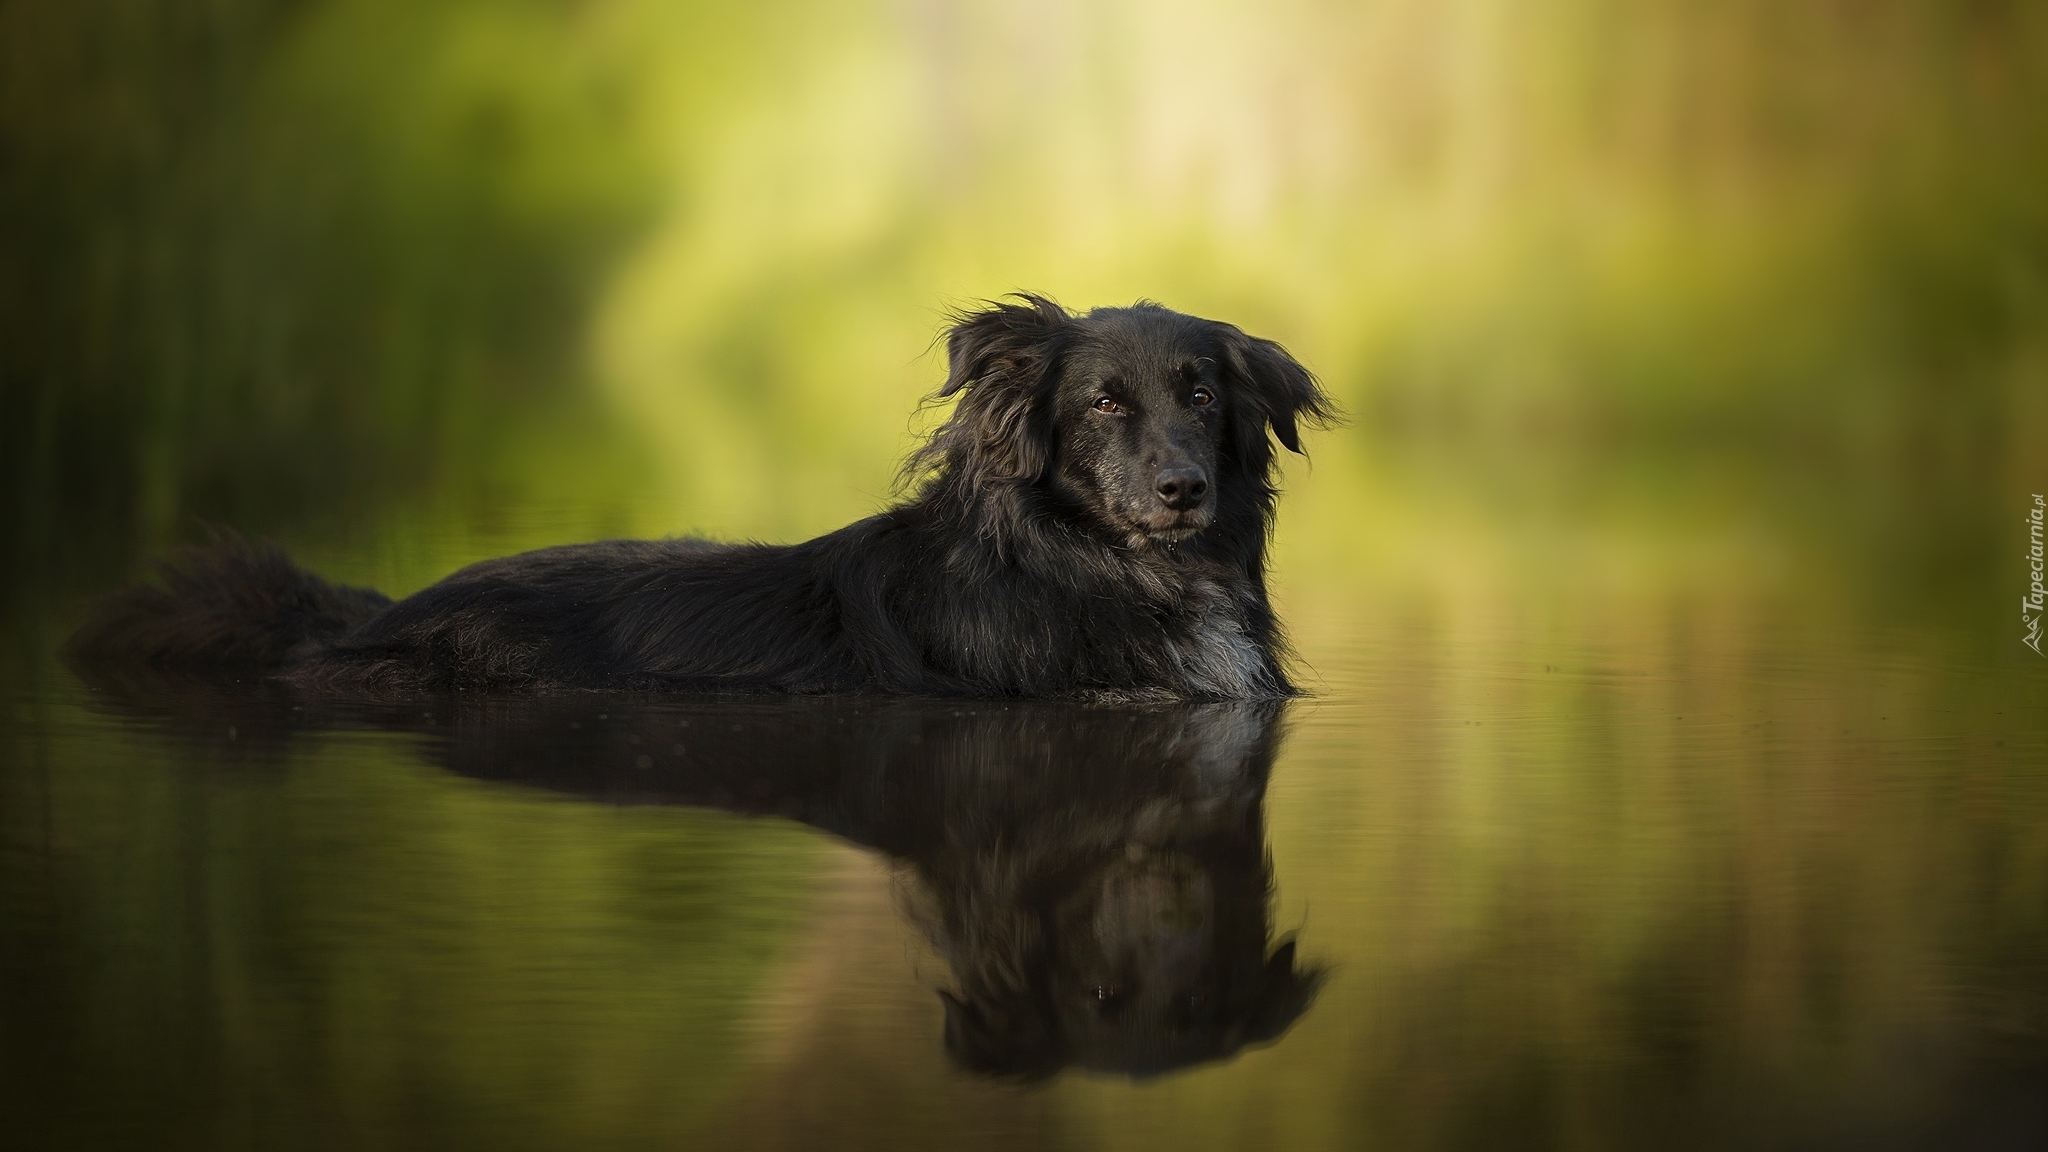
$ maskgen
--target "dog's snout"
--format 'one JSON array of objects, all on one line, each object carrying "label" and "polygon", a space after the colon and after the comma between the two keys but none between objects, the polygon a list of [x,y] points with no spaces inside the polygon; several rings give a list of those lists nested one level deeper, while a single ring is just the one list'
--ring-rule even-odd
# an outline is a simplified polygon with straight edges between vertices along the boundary
[{"label": "dog's snout", "polygon": [[1160,470],[1155,479],[1155,491],[1162,502],[1172,509],[1185,510],[1198,507],[1206,497],[1209,487],[1208,479],[1203,469],[1193,465],[1176,465]]}]

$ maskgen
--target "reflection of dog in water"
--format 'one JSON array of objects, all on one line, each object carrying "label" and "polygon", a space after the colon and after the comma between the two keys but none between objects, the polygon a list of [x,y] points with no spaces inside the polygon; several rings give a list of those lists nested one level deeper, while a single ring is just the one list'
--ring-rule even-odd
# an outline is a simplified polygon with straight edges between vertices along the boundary
[{"label": "reflection of dog in water", "polygon": [[[1139,723],[1115,713],[1066,733],[1075,743],[1055,777],[1037,763],[971,800],[982,811],[939,823],[947,834],[910,858],[921,883],[914,909],[953,969],[956,988],[945,994],[947,1048],[962,1065],[979,1071],[1038,1078],[1069,1064],[1143,1075],[1221,1057],[1279,1036],[1307,1006],[1320,977],[1297,968],[1291,939],[1268,952],[1271,885],[1260,807],[1273,749],[1269,712],[1222,706],[1149,715]],[[998,721],[960,733],[957,762],[971,762],[1024,736]]]},{"label": "reflection of dog in water", "polygon": [[433,755],[465,775],[557,790],[613,803],[698,805],[799,820],[894,858],[906,874],[905,905],[954,973],[944,998],[946,1048],[965,1069],[1035,1079],[1069,1066],[1147,1075],[1220,1058],[1280,1036],[1310,1004],[1321,974],[1298,966],[1292,940],[1271,941],[1271,873],[1264,840],[1262,797],[1277,745],[1275,704],[1215,704],[1134,709],[1017,704],[969,707],[923,702],[571,694],[505,698],[449,697],[397,706],[341,704],[261,686],[237,696],[206,695],[189,679],[170,679],[159,697],[144,684],[107,685],[109,696],[199,740],[222,741],[244,765],[304,727],[371,726],[422,732]]}]

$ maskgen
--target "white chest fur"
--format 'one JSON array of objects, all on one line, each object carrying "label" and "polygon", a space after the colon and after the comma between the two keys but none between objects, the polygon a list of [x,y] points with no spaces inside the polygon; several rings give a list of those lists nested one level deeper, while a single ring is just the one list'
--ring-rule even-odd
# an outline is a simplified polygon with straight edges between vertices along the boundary
[{"label": "white chest fur", "polygon": [[1274,695],[1277,687],[1267,673],[1264,655],[1247,628],[1244,612],[1227,590],[1211,580],[1199,579],[1190,585],[1186,602],[1187,630],[1171,644],[1173,652],[1192,690],[1199,695],[1241,699]]}]

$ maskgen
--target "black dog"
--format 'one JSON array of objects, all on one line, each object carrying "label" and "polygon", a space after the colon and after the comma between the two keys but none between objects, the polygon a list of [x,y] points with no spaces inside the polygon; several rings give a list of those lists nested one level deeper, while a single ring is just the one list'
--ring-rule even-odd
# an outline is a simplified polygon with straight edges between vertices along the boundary
[{"label": "black dog", "polygon": [[1027,296],[961,317],[948,334],[949,376],[939,396],[961,395],[956,409],[909,465],[924,480],[908,503],[798,546],[720,545],[696,540],[618,541],[549,549],[477,564],[397,604],[372,591],[338,587],[293,567],[279,551],[226,541],[162,565],[164,585],[120,592],[73,639],[75,659],[256,669],[308,687],[407,691],[509,687],[640,687],[817,693],[1258,699],[1291,693],[1264,581],[1264,554],[1275,499],[1269,434],[1299,452],[1298,424],[1333,414],[1312,377],[1277,344],[1150,304],[1072,315],[1045,299]]}]

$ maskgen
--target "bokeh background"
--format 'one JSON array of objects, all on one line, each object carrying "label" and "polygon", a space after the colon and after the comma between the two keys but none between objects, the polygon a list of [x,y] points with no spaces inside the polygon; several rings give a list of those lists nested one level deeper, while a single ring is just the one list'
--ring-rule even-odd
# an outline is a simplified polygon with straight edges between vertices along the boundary
[{"label": "bokeh background", "polygon": [[[2026,1120],[2048,1047],[2048,765],[2042,662],[2019,644],[2026,506],[2048,487],[2048,9],[2018,0],[749,0],[0,0],[0,686],[9,692],[0,935],[9,1112],[76,1099],[50,1129],[85,1147],[129,1117],[171,1145],[624,1146],[716,1134],[733,1146],[1226,1143],[1310,1147],[1898,1146]],[[179,751],[80,706],[52,652],[88,597],[210,521],[276,537],[326,573],[403,593],[482,556],[611,534],[799,540],[880,507],[932,409],[946,311],[1019,288],[1083,307],[1149,298],[1280,340],[1320,375],[1349,417],[1288,463],[1274,585],[1315,690],[1276,776],[1270,814],[1282,918],[1339,974],[1296,1038],[1233,1066],[1147,1089],[1087,1080],[1024,1096],[944,1078],[931,974],[874,861],[801,832],[704,814],[581,808],[445,777],[386,736],[337,737],[276,766]]]},{"label": "bokeh background", "polygon": [[11,0],[1,9],[0,408],[9,586],[104,578],[206,519],[360,556],[415,523],[483,532],[553,506],[609,530],[794,538],[838,525],[884,501],[940,366],[929,350],[947,309],[1020,288],[1083,307],[1148,297],[1280,339],[1319,372],[1353,417],[1297,476],[1282,542],[1294,567],[1390,561],[1501,588],[1532,575],[1487,542],[1505,530],[1539,534],[1576,582],[1670,556],[1716,581],[1807,569],[1865,611],[2012,614],[1985,583],[2042,468],[2048,392],[2048,18],[2028,3],[1886,0],[1840,3],[1385,0],[1375,3],[720,3],[518,0]]}]

